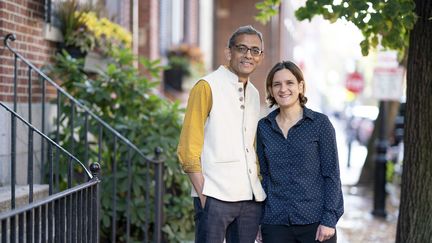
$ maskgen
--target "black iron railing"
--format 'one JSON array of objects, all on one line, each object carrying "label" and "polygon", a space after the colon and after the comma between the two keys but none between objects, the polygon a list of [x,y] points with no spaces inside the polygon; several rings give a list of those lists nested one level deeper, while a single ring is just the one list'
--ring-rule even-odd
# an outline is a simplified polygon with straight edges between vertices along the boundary
[{"label": "black iron railing", "polygon": [[[98,212],[99,204],[98,198],[99,188],[99,182],[95,176],[90,181],[58,193],[52,195],[42,200],[0,215],[1,226],[1,242],[14,242],[18,239],[19,242],[99,242],[98,226],[99,216]],[[73,204],[72,211],[68,211],[68,204]],[[17,222],[18,217],[18,226]]]},{"label": "black iron railing", "polygon": [[[10,115],[12,123],[12,130],[16,130],[18,122],[20,122],[29,129],[28,141],[29,153],[34,145],[33,138],[34,134],[38,135],[48,144],[48,180],[49,182],[48,197],[37,202],[33,202],[33,160],[29,159],[27,168],[29,187],[29,205],[15,209],[15,185],[16,169],[14,165],[11,172],[11,211],[0,214],[1,230],[1,242],[25,242],[49,242],[70,242],[74,242],[78,239],[82,239],[85,242],[99,242],[99,181],[98,176],[100,169],[99,163],[93,163],[90,168],[92,173],[89,172],[82,162],[39,130],[10,108],[4,104],[0,102],[0,106],[6,110]],[[68,181],[68,189],[54,193],[54,169],[53,171],[54,158],[53,153],[60,153],[68,159],[56,163],[62,163],[67,162],[70,167],[80,167],[84,172],[84,182],[74,181],[74,187],[72,181]],[[11,159],[15,162],[16,148],[16,139],[14,131],[11,136],[12,143]],[[29,158],[34,156],[29,154]]]},{"label": "black iron railing", "polygon": [[[106,190],[110,190],[111,202],[109,206],[102,205],[103,211],[108,215],[101,215],[109,218],[111,230],[109,240],[114,243],[122,234],[122,240],[129,241],[131,233],[131,208],[138,205],[131,205],[132,199],[138,197],[145,215],[141,229],[134,228],[134,235],[138,234],[144,242],[162,242],[163,172],[163,161],[160,157],[161,149],[155,149],[155,156],[151,158],[147,157],[139,148],[100,118],[90,109],[67,92],[9,45],[16,37],[12,34],[8,34],[4,40],[4,44],[13,54],[13,63],[14,67],[13,80],[14,84],[13,89],[13,112],[17,112],[18,96],[18,79],[21,83],[23,71],[27,72],[28,102],[28,116],[29,124],[33,123],[32,110],[32,87],[37,81],[40,88],[41,104],[41,126],[40,130],[42,134],[51,134],[53,141],[67,148],[67,152],[87,165],[92,156],[102,163],[103,170],[102,185],[111,184],[100,189],[102,194],[107,195]],[[53,158],[53,177],[54,192],[58,192],[61,186],[61,181],[65,179],[60,167],[61,153],[57,152],[50,158],[46,146],[50,149],[50,144],[41,139],[41,148],[40,157],[43,164]],[[132,166],[136,164],[146,167],[146,173],[140,176],[146,178],[142,196],[132,192],[133,180]],[[12,138],[12,156],[11,160],[12,176],[16,171],[16,119],[13,115],[11,122],[12,126],[11,134]],[[48,103],[56,107],[56,115],[54,127],[50,131],[46,131],[47,123],[46,115]],[[74,178],[82,176],[68,163],[67,182],[68,186],[72,185]],[[33,155],[31,155],[34,139],[29,131],[29,153],[28,162],[32,164]],[[118,189],[120,184],[128,187],[126,195],[119,195]],[[118,175],[123,172],[127,173],[127,181],[118,181]],[[110,159],[106,161],[101,159],[104,153],[108,153]],[[123,217],[123,211],[125,219],[118,226],[119,216]],[[118,228],[124,224],[127,226],[120,233]],[[43,175],[48,173],[44,171],[45,166],[41,166]],[[109,175],[110,180],[104,180],[104,175]],[[12,197],[14,197],[14,189],[12,189]],[[29,166],[29,171],[34,169]],[[55,90],[55,96],[51,91]],[[29,175],[28,181],[32,180]],[[111,212],[106,212],[107,208]]]}]

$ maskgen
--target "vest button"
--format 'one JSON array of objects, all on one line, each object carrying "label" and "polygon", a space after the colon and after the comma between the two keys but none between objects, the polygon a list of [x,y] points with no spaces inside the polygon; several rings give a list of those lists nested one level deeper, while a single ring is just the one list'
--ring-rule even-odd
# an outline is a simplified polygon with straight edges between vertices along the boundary
[{"label": "vest button", "polygon": [[239,100],[242,101],[245,99],[243,97],[239,97]]},{"label": "vest button", "polygon": [[243,92],[243,88],[238,88],[239,93],[240,92]]},{"label": "vest button", "polygon": [[252,174],[252,170],[250,169],[249,168],[249,173]]},{"label": "vest button", "polygon": [[240,108],[243,109],[246,107],[243,105],[241,105]]},{"label": "vest button", "polygon": [[246,148],[246,152],[249,152],[248,148]]}]

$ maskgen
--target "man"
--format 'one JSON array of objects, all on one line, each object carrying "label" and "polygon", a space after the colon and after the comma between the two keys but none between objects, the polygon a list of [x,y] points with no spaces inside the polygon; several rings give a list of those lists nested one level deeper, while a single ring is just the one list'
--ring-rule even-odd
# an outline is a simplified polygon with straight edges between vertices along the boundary
[{"label": "man", "polygon": [[188,174],[193,186],[196,230],[195,242],[204,243],[222,243],[225,237],[227,243],[245,243],[254,242],[258,230],[258,226],[261,214],[261,203],[266,196],[259,179],[254,142],[260,110],[260,103],[258,91],[249,80],[250,75],[263,60],[263,43],[262,34],[251,26],[243,26],[236,30],[232,35],[225,50],[228,65],[220,67],[215,71],[202,78],[194,87],[190,93],[183,126],[178,147],[178,154],[183,170]]}]

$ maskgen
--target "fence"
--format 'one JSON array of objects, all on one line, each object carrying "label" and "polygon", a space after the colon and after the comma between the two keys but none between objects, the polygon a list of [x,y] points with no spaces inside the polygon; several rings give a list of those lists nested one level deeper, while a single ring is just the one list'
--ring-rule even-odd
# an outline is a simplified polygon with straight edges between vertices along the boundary
[{"label": "fence", "polygon": [[[48,143],[48,163],[49,171],[48,175],[49,185],[49,197],[37,202],[33,202],[33,188],[34,184],[32,179],[33,175],[33,155],[29,153],[28,169],[27,173],[29,180],[29,205],[15,209],[15,185],[16,169],[14,165],[16,158],[16,136],[12,136],[11,166],[11,211],[0,214],[1,228],[1,242],[16,242],[17,235],[19,242],[24,242],[24,237],[28,242],[64,242],[65,238],[69,242],[78,240],[86,242],[99,242],[99,182],[98,176],[100,169],[99,163],[93,163],[91,167],[92,175],[79,160],[62,147],[48,137],[7,106],[2,103],[0,104],[10,115],[12,123],[12,135],[16,134],[17,123],[22,122],[29,130],[29,138],[28,143],[30,152],[33,146],[33,137],[35,133]],[[88,181],[73,187],[73,180],[68,180],[68,189],[64,191],[53,194],[54,188],[53,154],[54,152],[63,154],[69,159],[61,162],[68,162],[70,167],[76,165],[83,169],[85,173],[85,177]],[[71,178],[70,173],[67,178]],[[56,150],[52,150],[53,146]]]},{"label": "fence", "polygon": [[[149,158],[135,145],[100,118],[93,111],[64,90],[60,86],[11,47],[9,42],[15,40],[14,34],[8,34],[4,39],[4,45],[13,53],[13,88],[14,98],[12,108],[0,102],[3,107],[11,114],[11,179],[12,209],[15,209],[14,200],[16,165],[16,127],[17,119],[25,123],[28,128],[28,159],[29,206],[19,210],[18,215],[23,215],[35,210],[41,214],[50,207],[42,206],[36,206],[32,209],[32,189],[34,132],[40,135],[41,152],[39,156],[42,162],[41,171],[42,176],[48,174],[51,200],[48,204],[59,205],[60,210],[63,201],[66,205],[66,211],[70,210],[72,215],[81,196],[74,195],[74,185],[81,187],[89,183],[79,184],[73,182],[86,176],[91,178],[91,174],[85,169],[91,159],[100,161],[104,173],[98,177],[102,180],[101,189],[102,199],[99,205],[102,212],[101,217],[103,222],[108,222],[109,234],[102,232],[106,239],[115,242],[119,239],[129,242],[132,233],[141,238],[143,242],[162,242],[163,162],[160,156],[162,150],[156,147],[154,158]],[[25,120],[17,111],[18,97],[17,86],[26,82],[28,91],[27,98],[28,114]],[[34,98],[34,90],[40,90],[41,110],[41,126],[39,130],[33,126],[32,109]],[[52,129],[47,130],[47,103],[56,108],[56,113]],[[142,166],[146,168],[146,173],[137,178],[132,178],[133,166]],[[137,220],[131,210],[137,207],[141,209],[140,216]],[[131,219],[141,223],[142,227],[131,229]],[[137,193],[134,186],[136,179],[142,182],[138,190],[143,193]],[[67,161],[67,177],[62,173],[65,169],[61,161]],[[67,191],[61,191],[63,181],[67,181]],[[119,187],[127,187],[127,193],[119,192]],[[73,167],[73,162],[80,164],[80,168]],[[9,225],[15,224],[10,217]],[[48,164],[49,171],[44,171]],[[87,198],[87,202],[95,199]],[[110,159],[102,160],[103,156]],[[39,89],[33,89],[36,84]],[[69,201],[64,198],[74,198]]]}]

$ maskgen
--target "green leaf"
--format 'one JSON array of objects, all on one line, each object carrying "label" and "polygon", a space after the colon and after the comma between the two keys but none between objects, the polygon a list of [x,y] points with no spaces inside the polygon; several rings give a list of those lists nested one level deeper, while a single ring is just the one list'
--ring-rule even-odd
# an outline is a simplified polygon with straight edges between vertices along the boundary
[{"label": "green leaf", "polygon": [[384,19],[382,15],[378,13],[371,13],[371,18],[368,23],[371,25],[377,25],[381,23]]},{"label": "green leaf", "polygon": [[375,35],[371,38],[371,41],[370,42],[372,47],[375,48],[376,48],[379,42],[378,37],[379,36]]},{"label": "green leaf", "polygon": [[102,215],[101,216],[102,222],[102,226],[106,228],[109,228],[111,225],[109,216],[105,214],[104,214]]},{"label": "green leaf", "polygon": [[[413,29],[414,25],[416,21],[416,19],[414,15],[406,15],[408,16],[404,16],[401,20],[402,24],[409,30]],[[432,17],[430,18],[428,19],[431,20],[432,18]]]},{"label": "green leaf", "polygon": [[364,39],[366,40],[361,41],[360,43],[361,51],[363,56],[367,56],[369,52],[369,44],[368,40]]},{"label": "green leaf", "polygon": [[312,16],[306,8],[301,7],[300,9],[299,7],[299,9],[295,11],[295,15],[298,20],[303,20],[308,19],[310,22],[312,18]]},{"label": "green leaf", "polygon": [[356,12],[360,12],[362,10],[366,10],[370,7],[369,6],[366,2],[367,1],[361,0],[352,0],[350,6],[351,8],[355,9]]},{"label": "green leaf", "polygon": [[259,2],[255,4],[255,7],[259,10],[260,10],[258,14],[254,17],[255,20],[263,24],[266,24],[273,16],[277,15],[279,11],[278,8],[281,2],[280,0],[264,0],[266,1]]},{"label": "green leaf", "polygon": [[259,2],[255,4],[255,8],[259,10],[262,10],[266,8],[266,6],[265,2]]},{"label": "green leaf", "polygon": [[399,2],[394,0],[392,1],[387,1],[385,5],[384,6],[382,14],[383,12],[383,16],[384,15],[390,18],[397,18],[399,17],[400,7]]}]

